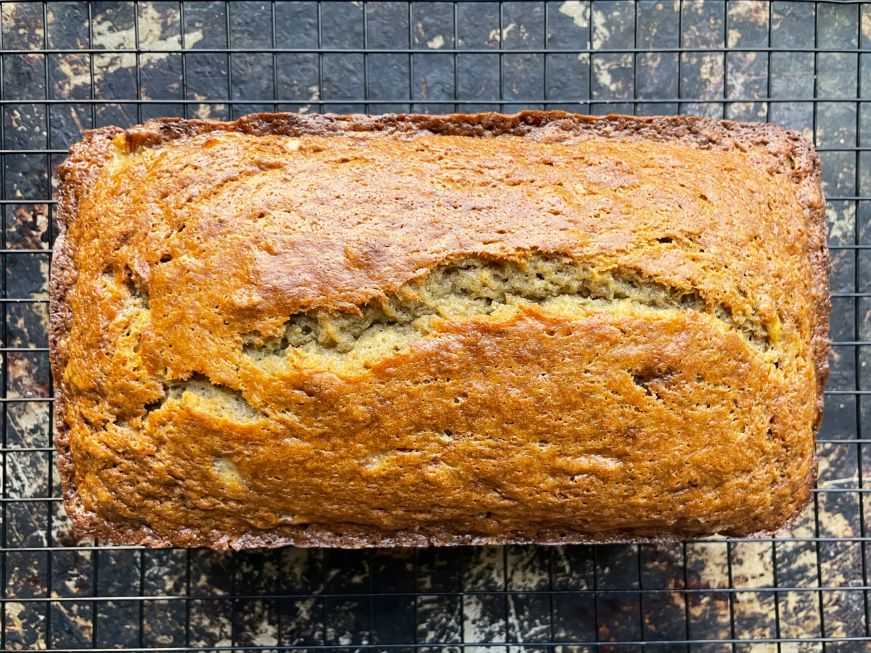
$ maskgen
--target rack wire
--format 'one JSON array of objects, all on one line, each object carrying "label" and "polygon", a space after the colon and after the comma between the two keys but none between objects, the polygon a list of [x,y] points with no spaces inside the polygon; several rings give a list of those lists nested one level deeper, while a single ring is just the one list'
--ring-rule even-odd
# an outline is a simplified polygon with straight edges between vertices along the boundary
[{"label": "rack wire", "polygon": [[[0,2],[0,210],[3,214],[0,310],[0,411],[2,491],[0,495],[0,646],[3,650],[470,651],[871,651],[868,511],[871,467],[871,377],[871,114],[865,94],[871,86],[871,5],[862,2],[614,1],[546,2]],[[823,162],[832,255],[832,375],[825,398],[827,415],[817,443],[821,474],[813,503],[791,531],[760,539],[708,538],[673,544],[543,547],[526,546],[354,551],[288,549],[232,553],[191,550],[154,551],[73,540],[61,505],[52,444],[52,397],[47,344],[47,287],[54,221],[57,166],[83,129],[110,124],[128,125],[158,115],[228,118],[255,111],[378,112],[513,111],[522,108],[558,108],[584,113],[680,113],[777,122],[813,137]]]}]

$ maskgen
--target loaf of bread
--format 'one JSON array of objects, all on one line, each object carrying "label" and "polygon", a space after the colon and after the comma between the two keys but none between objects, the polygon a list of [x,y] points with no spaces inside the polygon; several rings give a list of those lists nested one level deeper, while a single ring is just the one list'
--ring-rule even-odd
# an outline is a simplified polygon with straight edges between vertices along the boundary
[{"label": "loaf of bread", "polygon": [[391,116],[252,115],[234,122],[164,119],[127,129],[104,128],[89,132],[61,168],[59,223],[51,280],[51,357],[56,390],[56,444],[65,505],[77,532],[121,543],[217,547],[410,545],[527,542],[551,543],[675,539],[714,533],[741,535],[775,530],[803,510],[816,479],[814,445],[827,369],[829,265],[818,159],[809,142],[779,127],[688,118],[583,117],[559,112],[525,112],[517,115]]}]

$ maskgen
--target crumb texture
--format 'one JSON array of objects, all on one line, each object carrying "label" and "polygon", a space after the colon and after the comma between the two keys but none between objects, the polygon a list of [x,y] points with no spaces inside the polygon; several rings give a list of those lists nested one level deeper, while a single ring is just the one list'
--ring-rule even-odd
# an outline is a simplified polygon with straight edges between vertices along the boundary
[{"label": "crumb texture", "polygon": [[[577,264],[569,258],[532,254],[520,261],[498,261],[468,258],[437,266],[422,277],[407,283],[389,295],[373,300],[351,311],[333,312],[316,309],[290,316],[279,338],[247,337],[245,353],[257,360],[280,364],[293,355],[302,357],[309,366],[340,371],[367,367],[399,351],[403,351],[420,338],[436,332],[450,322],[482,319],[489,323],[498,323],[518,314],[525,307],[537,306],[545,312],[569,318],[578,317],[596,310],[615,312],[646,308],[654,310],[692,310],[711,314],[724,323],[724,328],[738,330],[756,349],[770,351],[770,340],[766,329],[753,314],[738,323],[729,309],[719,304],[710,306],[693,290],[674,288],[641,278],[631,271],[601,270]],[[767,359],[777,359],[774,352]]]},{"label": "crumb texture", "polygon": [[600,119],[534,112],[515,116],[336,118],[261,115],[230,123],[166,120],[123,131],[92,132],[62,169],[62,234],[53,268],[53,369],[58,389],[58,446],[67,508],[79,530],[122,542],[210,546],[407,544],[528,541],[590,541],[773,530],[798,512],[811,492],[827,329],[826,254],[817,158],[804,142],[777,128],[680,119]]}]

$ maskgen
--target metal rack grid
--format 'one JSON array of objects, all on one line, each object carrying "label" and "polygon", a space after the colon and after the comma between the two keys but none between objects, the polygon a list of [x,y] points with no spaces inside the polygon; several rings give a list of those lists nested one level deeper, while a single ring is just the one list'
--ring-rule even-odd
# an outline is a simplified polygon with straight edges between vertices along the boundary
[{"label": "metal rack grid", "polygon": [[[0,567],[0,649],[246,650],[563,651],[871,651],[868,543],[871,379],[871,113],[861,99],[871,86],[871,5],[851,2],[593,1],[576,2],[0,2],[0,208],[3,214],[0,313],[2,472]],[[82,129],[113,123],[127,125],[158,115],[225,118],[255,111],[512,111],[522,108],[558,108],[587,113],[680,113],[778,122],[815,138],[823,163],[833,264],[832,374],[826,397],[826,419],[818,440],[820,476],[813,503],[797,526],[780,537],[753,540],[709,538],[686,543],[633,546],[498,547],[350,552],[289,549],[238,553],[111,547],[72,540],[60,502],[51,443],[52,419],[46,331],[48,266],[52,240],[57,166]]]}]

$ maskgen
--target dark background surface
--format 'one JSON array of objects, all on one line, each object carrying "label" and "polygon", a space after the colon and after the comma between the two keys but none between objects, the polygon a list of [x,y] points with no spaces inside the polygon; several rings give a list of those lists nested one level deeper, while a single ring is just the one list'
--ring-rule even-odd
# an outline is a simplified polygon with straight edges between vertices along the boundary
[{"label": "dark background surface", "polygon": [[[225,647],[306,650],[329,648],[412,651],[642,651],[727,651],[870,651],[867,531],[871,463],[869,354],[871,350],[871,107],[859,100],[871,90],[871,6],[817,2],[668,2],[355,2],[98,2],[0,3],[0,179],[3,219],[0,355],[2,359],[2,622],[0,649]],[[798,523],[775,540],[708,539],[684,544],[544,547],[530,546],[351,552],[290,549],[239,553],[106,547],[72,540],[61,504],[51,445],[51,392],[47,347],[47,287],[57,166],[83,129],[109,124],[129,125],[157,115],[225,118],[255,111],[465,111],[561,108],[584,113],[679,113],[778,122],[814,138],[823,162],[833,260],[832,374],[819,441],[820,479],[813,503]]]}]

